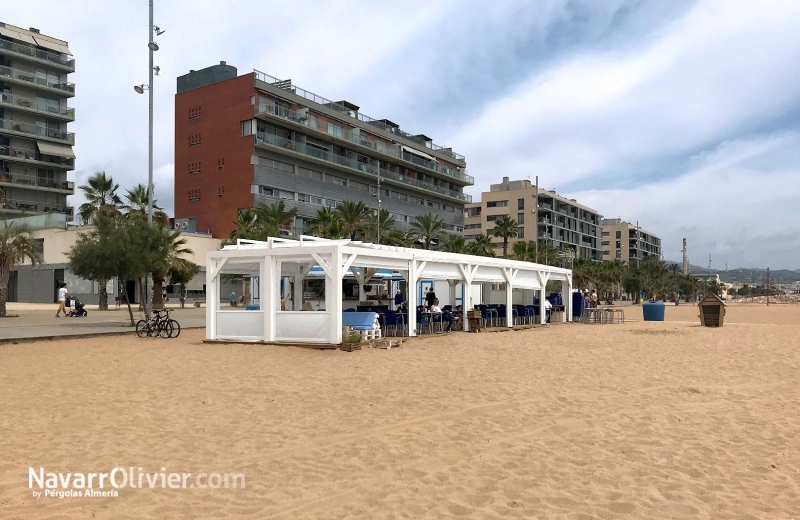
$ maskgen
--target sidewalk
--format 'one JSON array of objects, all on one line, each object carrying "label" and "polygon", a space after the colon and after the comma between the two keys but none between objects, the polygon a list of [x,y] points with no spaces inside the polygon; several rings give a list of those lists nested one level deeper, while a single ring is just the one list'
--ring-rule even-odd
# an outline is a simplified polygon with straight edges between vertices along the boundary
[{"label": "sidewalk", "polygon": [[[134,333],[134,329],[130,325],[130,318],[126,307],[122,307],[118,310],[98,311],[96,305],[86,306],[89,315],[84,318],[70,318],[64,317],[54,318],[57,304],[29,304],[12,302],[7,304],[8,315],[18,315],[20,317],[0,318],[0,343],[18,340],[43,339],[56,339],[60,337],[74,336]],[[170,305],[171,317],[179,322],[182,329],[199,328],[205,327],[205,308],[188,307],[181,309]],[[134,306],[134,322],[143,319],[143,313],[138,312]]]}]

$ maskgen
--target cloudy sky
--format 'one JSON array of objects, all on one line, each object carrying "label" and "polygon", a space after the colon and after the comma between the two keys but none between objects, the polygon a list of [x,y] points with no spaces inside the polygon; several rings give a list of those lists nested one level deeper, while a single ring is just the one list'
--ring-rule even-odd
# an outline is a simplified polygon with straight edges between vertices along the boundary
[{"label": "cloudy sky", "polygon": [[[679,260],[682,236],[688,238],[691,262],[705,266],[711,253],[715,267],[800,268],[800,30],[800,2],[788,0],[579,0],[273,1],[156,0],[155,23],[166,30],[155,58],[163,73],[156,80],[155,168],[157,199],[170,211],[172,207],[174,97],[176,76],[225,60],[245,73],[257,68],[328,98],[353,100],[369,116],[397,121],[405,130],[424,134],[464,155],[477,184],[468,191],[476,196],[503,177],[540,179],[540,184],[599,210],[604,215],[633,221],[662,237],[665,259]],[[78,184],[95,171],[106,170],[125,188],[147,179],[147,98],[134,93],[132,85],[147,81],[147,1],[29,0],[3,10],[2,21],[67,39],[77,60],[75,121]]]}]

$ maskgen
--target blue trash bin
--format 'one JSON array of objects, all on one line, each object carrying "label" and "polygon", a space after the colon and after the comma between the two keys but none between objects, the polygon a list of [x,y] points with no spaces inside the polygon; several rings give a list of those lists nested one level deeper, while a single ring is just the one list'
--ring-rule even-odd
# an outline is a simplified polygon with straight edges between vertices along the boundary
[{"label": "blue trash bin", "polygon": [[665,304],[662,302],[646,302],[642,304],[644,321],[659,321],[663,322],[665,314]]}]

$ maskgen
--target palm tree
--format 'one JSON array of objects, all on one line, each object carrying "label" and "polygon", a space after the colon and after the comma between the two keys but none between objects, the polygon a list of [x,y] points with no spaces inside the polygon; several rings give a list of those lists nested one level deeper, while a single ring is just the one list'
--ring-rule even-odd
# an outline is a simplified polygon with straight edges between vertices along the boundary
[{"label": "palm tree", "polygon": [[120,186],[114,182],[112,177],[107,177],[105,172],[97,172],[87,180],[87,184],[78,186],[88,201],[79,206],[79,213],[84,223],[88,223],[98,216],[112,216],[119,213],[119,209],[122,205],[122,202],[116,191]]},{"label": "palm tree", "polygon": [[31,236],[28,228],[23,225],[4,223],[0,228],[0,318],[7,315],[6,305],[8,298],[8,286],[12,267],[26,258],[33,264],[39,262],[41,249],[38,241]]},{"label": "palm tree", "polygon": [[433,241],[442,238],[445,232],[443,222],[438,215],[428,214],[415,217],[411,225],[412,233],[418,238],[423,240],[426,249],[430,250]]},{"label": "palm tree", "polygon": [[159,259],[152,274],[153,280],[153,295],[152,308],[157,309],[163,308],[162,292],[163,284],[171,271],[189,271],[193,270],[193,263],[185,258],[194,252],[189,248],[185,247],[188,242],[186,238],[182,238],[179,231],[171,231],[165,227],[158,227],[158,239]]},{"label": "palm tree", "polygon": [[331,225],[336,219],[334,212],[329,206],[322,206],[317,212],[317,217],[309,232],[314,236],[325,238],[332,238],[327,236],[326,232]]},{"label": "palm tree", "polygon": [[560,267],[560,261],[558,257],[559,249],[554,246],[548,241],[545,239],[541,239],[536,242],[529,240],[529,253],[533,259],[534,262],[545,265],[558,266]]},{"label": "palm tree", "polygon": [[478,256],[493,257],[495,256],[494,247],[491,236],[487,234],[479,234],[476,239],[469,244],[467,249],[468,253]]},{"label": "palm tree", "polygon": [[621,289],[622,280],[628,268],[628,266],[620,259],[614,259],[605,263],[605,268],[610,279],[616,285],[617,297],[621,297],[622,287]]},{"label": "palm tree", "polygon": [[233,221],[235,228],[230,234],[229,238],[234,244],[237,239],[242,239],[259,240],[260,236],[259,219],[255,212],[252,208],[246,208],[240,211],[237,220]]},{"label": "palm tree", "polygon": [[467,250],[467,245],[463,236],[452,234],[448,234],[443,240],[441,244],[441,249],[446,252],[464,254]]},{"label": "palm tree", "polygon": [[369,240],[374,240],[378,243],[378,229],[380,232],[380,243],[385,243],[385,239],[386,239],[396,223],[396,219],[392,217],[389,211],[381,208],[379,217],[377,219],[375,214],[371,214],[367,222],[368,236]]},{"label": "palm tree", "polygon": [[259,204],[255,210],[260,228],[261,239],[263,240],[271,236],[278,236],[280,232],[292,223],[297,216],[298,212],[297,207],[287,211],[283,199],[268,205],[263,203]]},{"label": "palm tree", "polygon": [[495,221],[494,236],[503,238],[503,257],[507,257],[507,247],[509,238],[516,238],[518,234],[518,223],[506,215]]},{"label": "palm tree", "polygon": [[[127,202],[122,207],[126,210],[128,218],[140,218],[147,221],[148,207],[148,196],[147,189],[144,184],[139,184],[132,188],[127,190],[124,196]],[[166,227],[169,223],[169,218],[162,208],[157,205],[157,201],[153,199],[153,221],[155,225]]]},{"label": "palm tree", "polygon": [[[116,192],[119,187],[110,176],[106,176],[105,172],[97,172],[87,180],[87,184],[78,186],[88,201],[79,206],[79,213],[84,223],[90,223],[99,217],[113,217],[119,214],[122,202]],[[98,310],[108,310],[107,298],[106,279],[99,279],[98,284]]]},{"label": "palm tree", "polygon": [[586,258],[576,258],[573,263],[572,269],[573,277],[573,285],[579,289],[586,289],[590,283],[592,283],[595,279],[596,274],[595,269],[595,262]]},{"label": "palm tree", "polygon": [[392,246],[399,247],[404,247],[409,248],[413,247],[415,240],[415,236],[411,233],[400,231],[402,230],[394,229],[389,232],[389,233],[386,239],[385,243]]},{"label": "palm tree", "polygon": [[365,227],[365,222],[368,216],[368,209],[364,202],[342,201],[336,208],[334,213],[350,237],[350,241],[355,241],[357,236]]},{"label": "palm tree", "polygon": [[528,261],[531,255],[529,257],[528,246],[528,242],[524,241],[519,241],[514,244],[512,248],[512,252],[514,259],[522,261]]}]

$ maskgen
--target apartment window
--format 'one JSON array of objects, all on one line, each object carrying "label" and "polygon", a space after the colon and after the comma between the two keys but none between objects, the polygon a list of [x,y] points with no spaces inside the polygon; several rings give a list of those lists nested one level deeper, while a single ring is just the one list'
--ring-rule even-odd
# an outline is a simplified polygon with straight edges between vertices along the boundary
[{"label": "apartment window", "polygon": [[519,227],[518,230],[518,238],[522,239],[525,238],[524,233],[524,227]]},{"label": "apartment window", "polygon": [[190,147],[195,146],[199,146],[201,143],[201,134],[197,134],[195,135],[190,135],[188,138],[188,143]]},{"label": "apartment window", "polygon": [[295,196],[294,192],[292,192],[281,190],[274,190],[275,192],[275,196],[285,200],[294,200]]},{"label": "apartment window", "polygon": [[328,122],[327,130],[329,134],[339,138],[343,138],[343,126],[330,122]]},{"label": "apartment window", "polygon": [[298,177],[307,178],[318,181],[322,181],[323,176],[321,172],[319,172],[305,168],[301,167],[297,167],[297,173]]},{"label": "apartment window", "polygon": [[314,196],[306,194],[298,194],[297,200],[301,202],[305,202],[313,204],[322,205],[322,197]]},{"label": "apartment window", "polygon": [[[521,225],[524,224],[524,214],[525,213],[521,212],[519,213],[518,214],[517,223]],[[521,198],[520,200],[522,200]]]},{"label": "apartment window", "polygon": [[191,108],[188,110],[189,114],[189,120],[198,119],[201,117],[201,108],[202,107],[198,106],[197,107]]},{"label": "apartment window", "polygon": [[242,121],[241,125],[242,129],[242,136],[246,136],[253,135],[255,129],[255,125],[253,124],[253,120],[248,120],[246,121]]},{"label": "apartment window", "polygon": [[294,165],[289,164],[274,160],[262,158],[258,161],[261,164],[274,169],[291,173],[294,173],[295,169]]},{"label": "apartment window", "polygon": [[334,208],[338,206],[339,203],[340,202],[332,199],[325,199],[325,204],[326,206]]},{"label": "apartment window", "polygon": [[466,208],[465,210],[467,214],[468,217],[472,217],[481,216],[481,207],[475,207],[471,208]]},{"label": "apartment window", "polygon": [[487,221],[488,222],[495,221],[499,218],[506,216],[504,215],[487,215],[486,219]]},{"label": "apartment window", "polygon": [[198,161],[196,162],[188,163],[188,173],[191,174],[196,174],[201,172],[201,163],[202,162]]},{"label": "apartment window", "polygon": [[455,212],[455,210],[454,206],[448,205],[443,205],[443,209],[447,212]]},{"label": "apartment window", "polygon": [[621,258],[621,252],[622,251],[618,250],[616,252],[616,258],[619,259]]},{"label": "apartment window", "polygon": [[428,207],[435,209],[441,209],[441,205],[439,203],[431,201],[428,201],[427,203]]},{"label": "apartment window", "polygon": [[218,169],[222,170],[225,164],[225,159],[223,158],[218,158]]},{"label": "apartment window", "polygon": [[616,248],[619,249],[621,248],[621,241],[617,240],[619,241],[616,241]]},{"label": "apartment window", "polygon": [[483,225],[479,223],[477,224],[468,224],[464,226],[464,229],[480,229],[482,226]]},{"label": "apartment window", "polygon": [[191,189],[193,190],[188,190],[188,200],[191,201],[197,201],[201,200],[201,189]]},{"label": "apartment window", "polygon": [[602,237],[605,237],[610,236],[610,233],[605,231],[602,232]]},{"label": "apartment window", "polygon": [[349,186],[351,188],[357,189],[363,191],[369,191],[369,186],[366,184],[360,182],[354,181],[350,181]]},{"label": "apartment window", "polygon": [[408,201],[408,196],[405,194],[400,193],[396,192],[391,192],[391,198],[392,198],[403,201]]},{"label": "apartment window", "polygon": [[45,111],[53,113],[60,113],[61,110],[59,101],[56,99],[46,98],[37,96],[36,100],[37,106],[38,111]]},{"label": "apartment window", "polygon": [[410,196],[408,197],[408,201],[412,203],[421,205],[425,205],[425,201],[422,199],[416,197]]},{"label": "apartment window", "polygon": [[319,128],[317,115],[309,112],[308,115],[307,125],[311,128],[315,130]]},{"label": "apartment window", "polygon": [[259,194],[262,195],[270,196],[274,196],[274,190],[275,189],[264,186],[259,186]]},{"label": "apartment window", "polygon": [[610,251],[606,250],[604,250],[603,253],[604,256],[609,255],[610,255]]},{"label": "apartment window", "polygon": [[326,175],[326,179],[335,184],[335,185],[347,187],[347,182],[345,178],[338,177],[331,175]]},{"label": "apartment window", "polygon": [[606,246],[610,245],[610,241],[602,241],[601,244],[602,246]]},{"label": "apartment window", "polygon": [[218,197],[223,197],[225,191],[224,186],[219,186],[218,189]]},{"label": "apartment window", "polygon": [[523,198],[519,198],[518,201],[518,210],[523,210],[525,207],[525,199]]},{"label": "apartment window", "polygon": [[508,201],[489,201],[491,202],[487,202],[487,207],[505,207],[508,205]]},{"label": "apartment window", "polygon": [[619,239],[621,238],[621,231],[616,231],[616,238]]}]

